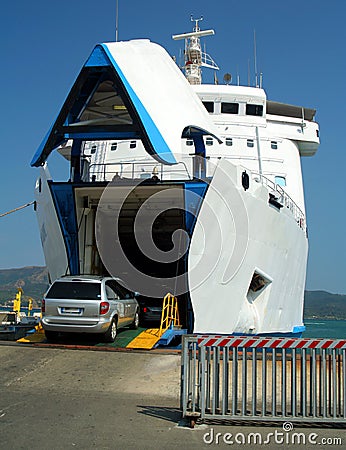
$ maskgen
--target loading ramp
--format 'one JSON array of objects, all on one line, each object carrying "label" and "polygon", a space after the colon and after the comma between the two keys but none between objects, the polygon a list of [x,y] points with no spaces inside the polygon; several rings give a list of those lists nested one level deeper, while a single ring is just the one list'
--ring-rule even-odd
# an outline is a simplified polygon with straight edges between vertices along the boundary
[{"label": "loading ramp", "polygon": [[160,345],[168,345],[178,335],[186,334],[186,330],[182,329],[180,324],[178,308],[178,302],[176,297],[169,293],[164,297],[160,328],[156,328],[148,329],[139,334],[135,339],[128,344],[126,348],[135,349],[152,349]]}]

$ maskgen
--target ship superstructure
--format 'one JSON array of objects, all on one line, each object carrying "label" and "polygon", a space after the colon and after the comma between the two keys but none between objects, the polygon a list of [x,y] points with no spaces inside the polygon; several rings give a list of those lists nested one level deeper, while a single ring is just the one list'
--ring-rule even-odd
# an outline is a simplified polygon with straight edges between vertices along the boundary
[{"label": "ship superstructure", "polygon": [[[102,44],[95,47],[79,75],[55,123],[32,161],[32,166],[42,166],[36,188],[37,210],[42,243],[51,280],[65,274],[110,274],[124,279],[129,287],[146,297],[163,297],[168,291],[178,296],[180,315],[189,331],[200,332],[252,334],[300,334],[303,329],[302,315],[308,245],[300,157],[314,155],[319,145],[319,130],[312,109],[269,101],[262,88],[227,84],[202,84],[201,67],[218,68],[215,62],[201,50],[200,38],[214,32],[200,30],[198,20],[192,33],[174,35],[175,39],[185,39],[184,75],[163,48],[146,40]],[[52,150],[58,150],[70,163],[70,179],[63,182],[51,181],[46,161]]]}]

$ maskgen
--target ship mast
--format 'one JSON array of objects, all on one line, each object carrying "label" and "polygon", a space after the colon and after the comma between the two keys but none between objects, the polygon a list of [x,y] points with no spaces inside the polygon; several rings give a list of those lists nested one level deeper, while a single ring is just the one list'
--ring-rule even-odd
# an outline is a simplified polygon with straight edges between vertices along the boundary
[{"label": "ship mast", "polygon": [[175,40],[185,39],[184,69],[185,75],[190,84],[198,85],[202,83],[202,76],[201,67],[207,67],[215,70],[219,70],[219,68],[210,55],[202,51],[200,40],[201,37],[215,34],[214,29],[206,30],[201,30],[198,23],[204,18],[194,19],[191,15],[191,21],[196,22],[192,32],[171,36]]}]

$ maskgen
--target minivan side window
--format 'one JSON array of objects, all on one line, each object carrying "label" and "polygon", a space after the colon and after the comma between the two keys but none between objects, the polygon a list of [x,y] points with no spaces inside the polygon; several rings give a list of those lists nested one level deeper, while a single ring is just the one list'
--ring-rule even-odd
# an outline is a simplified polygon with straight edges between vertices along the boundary
[{"label": "minivan side window", "polygon": [[106,282],[106,285],[109,285],[114,292],[118,295],[118,298],[122,299],[126,299],[134,297],[133,296],[131,293],[131,292],[121,285],[115,280],[111,280]]},{"label": "minivan side window", "polygon": [[106,290],[107,299],[110,300],[114,300],[119,298],[117,294],[107,285],[105,286]]}]

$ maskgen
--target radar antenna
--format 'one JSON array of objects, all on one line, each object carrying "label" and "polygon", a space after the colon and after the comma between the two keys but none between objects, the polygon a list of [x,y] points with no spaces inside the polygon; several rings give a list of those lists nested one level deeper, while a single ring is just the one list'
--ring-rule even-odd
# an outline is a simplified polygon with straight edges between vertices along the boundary
[{"label": "radar antenna", "polygon": [[183,68],[185,72],[185,75],[190,84],[202,84],[202,76],[201,67],[206,67],[215,70],[219,70],[219,68],[210,55],[202,51],[200,42],[200,38],[204,36],[214,35],[215,34],[214,30],[201,30],[198,23],[204,18],[194,19],[191,14],[191,21],[196,23],[192,32],[171,36],[175,40],[185,40],[184,64]]},{"label": "radar antenna", "polygon": [[202,21],[203,20],[203,16],[202,16],[198,19],[194,19],[192,14],[190,18],[191,22],[195,22],[195,28],[194,26],[193,31],[197,32],[200,31],[199,25],[199,21]]},{"label": "radar antenna", "polygon": [[226,73],[223,78],[223,79],[227,86],[228,85],[231,83],[232,77],[230,73]]}]

